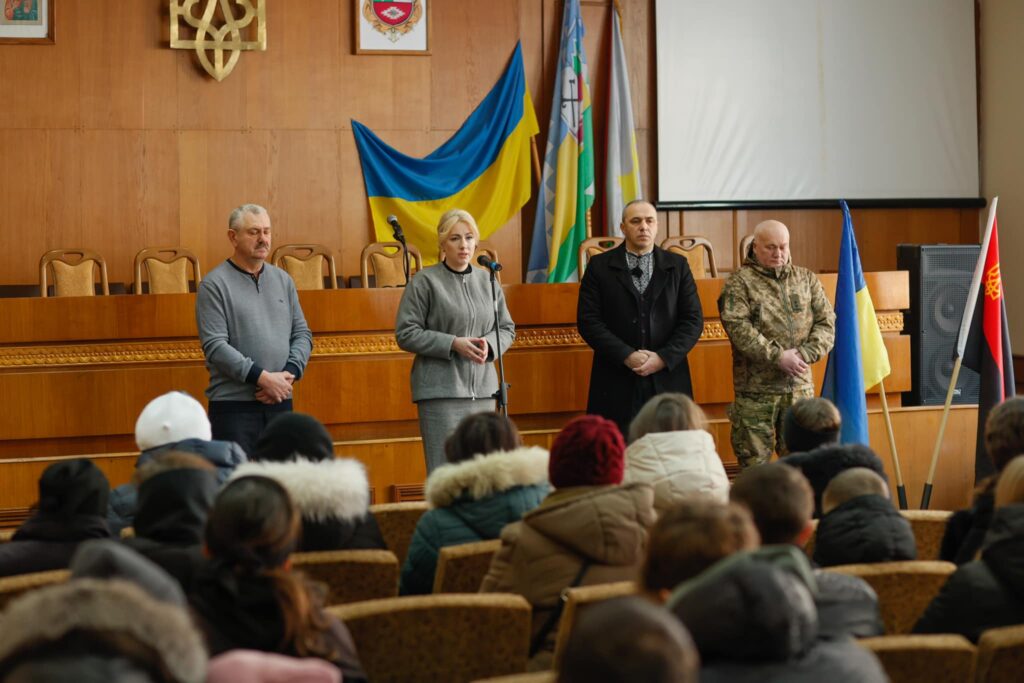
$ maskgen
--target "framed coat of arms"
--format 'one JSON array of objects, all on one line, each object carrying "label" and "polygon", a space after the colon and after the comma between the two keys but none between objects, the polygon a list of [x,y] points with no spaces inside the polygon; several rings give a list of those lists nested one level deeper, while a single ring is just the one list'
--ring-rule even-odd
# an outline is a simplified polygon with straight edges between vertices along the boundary
[{"label": "framed coat of arms", "polygon": [[429,31],[430,27],[429,6],[432,0],[353,0],[355,8],[355,54],[425,55],[430,55]]}]

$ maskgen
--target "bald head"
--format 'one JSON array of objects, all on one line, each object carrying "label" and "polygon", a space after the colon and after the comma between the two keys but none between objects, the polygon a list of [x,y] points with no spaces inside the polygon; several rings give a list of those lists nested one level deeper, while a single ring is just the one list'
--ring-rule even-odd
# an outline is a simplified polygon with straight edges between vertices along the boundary
[{"label": "bald head", "polygon": [[775,268],[781,267],[787,264],[790,258],[789,247],[789,232],[787,226],[778,220],[767,220],[758,224],[754,230],[753,252],[758,263],[764,267]]}]

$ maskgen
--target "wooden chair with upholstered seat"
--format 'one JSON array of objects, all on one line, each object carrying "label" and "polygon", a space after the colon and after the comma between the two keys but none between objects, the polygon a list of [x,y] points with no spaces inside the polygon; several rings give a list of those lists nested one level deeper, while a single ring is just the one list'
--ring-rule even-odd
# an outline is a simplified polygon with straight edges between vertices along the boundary
[{"label": "wooden chair with upholstered seat", "polygon": [[719,277],[713,248],[709,240],[702,236],[694,235],[668,237],[660,245],[661,249],[686,257],[695,280],[709,277],[714,278]]},{"label": "wooden chair with upholstered seat", "polygon": [[936,681],[973,681],[976,647],[962,636],[950,634],[934,635],[891,635],[857,640],[858,644],[871,651],[877,656],[890,679],[891,683],[932,683]]},{"label": "wooden chair with upholstered seat", "polygon": [[492,594],[451,594],[403,597],[330,607],[327,611],[340,619],[352,634],[360,660],[369,680],[378,683],[421,681],[469,682],[477,679],[525,672],[528,656],[532,612],[530,604],[520,595],[496,593]]},{"label": "wooden chair with upholstered seat", "polygon": [[106,263],[98,253],[85,249],[56,249],[46,252],[40,259],[39,267],[40,275],[40,297],[49,297],[48,287],[51,280],[54,288],[53,295],[58,297],[71,296],[95,296],[95,270],[99,271],[101,293],[109,296],[109,287]]},{"label": "wooden chair with upholstered seat", "polygon": [[588,607],[610,599],[638,594],[639,586],[634,581],[621,581],[610,583],[575,587],[565,589],[565,603],[557,629],[554,654],[554,664],[557,669],[572,632],[582,612]]},{"label": "wooden chair with upholstered seat", "polygon": [[887,635],[908,634],[956,567],[953,563],[934,561],[903,561],[871,564],[855,564],[830,567],[826,570],[860,577],[873,587],[878,596],[881,615]]},{"label": "wooden chair with upholstered seat", "polygon": [[738,259],[735,270],[738,270],[743,264],[749,251],[754,238],[753,234],[749,234],[742,237],[739,243],[738,250]]},{"label": "wooden chair with upholstered seat", "polygon": [[[201,270],[197,256],[189,250],[181,247],[149,247],[139,251],[135,256],[133,267],[133,290],[135,294],[143,294],[146,290],[150,294],[186,293],[197,290],[201,279]],[[188,273],[189,265],[192,269],[191,288]]]},{"label": "wooden chair with upholstered seat", "polygon": [[[374,287],[399,287],[405,285],[401,244],[397,242],[374,242],[366,246],[362,251],[360,259],[361,266],[360,275],[362,288],[370,287],[370,274],[374,276]],[[410,244],[408,248],[410,270],[409,274],[411,279],[413,274],[422,268],[422,257],[418,247]]]},{"label": "wooden chair with upholstered seat", "polygon": [[291,555],[292,569],[302,572],[311,579],[325,584],[328,592],[324,604],[333,605],[397,596],[398,589],[399,565],[394,553],[384,550],[340,550],[297,553]]},{"label": "wooden chair with upholstered seat", "polygon": [[388,547],[396,556],[400,565],[404,564],[415,528],[420,518],[428,508],[427,503],[422,501],[414,502],[388,503],[371,505],[369,509],[375,518],[384,540]]},{"label": "wooden chair with upholstered seat", "polygon": [[582,279],[585,269],[591,257],[609,250],[615,248],[623,242],[623,237],[618,237],[607,236],[605,237],[590,237],[581,242],[578,252],[578,274],[580,279]]},{"label": "wooden chair with upholstered seat", "polygon": [[984,632],[979,639],[976,669],[976,680],[980,683],[1016,683],[1022,679],[1024,670],[1024,625],[1018,625],[991,629]]},{"label": "wooden chair with upholstered seat", "polygon": [[[337,289],[337,276],[335,260],[329,249],[321,244],[288,244],[275,249],[271,258],[272,265],[282,268],[291,276],[298,290],[321,290],[325,288],[325,276],[327,281],[326,289]],[[326,266],[327,272],[326,277],[323,271]]]},{"label": "wooden chair with upholstered seat", "polygon": [[0,543],[5,543],[11,541],[14,534],[17,530],[15,529],[4,529],[0,531]]},{"label": "wooden chair with upholstered seat", "polygon": [[[482,269],[485,268],[478,263],[479,256],[486,255],[494,262],[500,262],[498,256],[497,250],[485,241],[480,241],[477,246],[470,263],[475,267]],[[497,273],[500,280],[500,272]]]},{"label": "wooden chair with upholstered seat", "polygon": [[501,539],[495,539],[440,548],[433,589],[433,593],[475,593],[479,591],[480,586],[490,567],[493,556],[501,546]]},{"label": "wooden chair with upholstered seat", "polygon": [[27,592],[42,587],[67,582],[70,577],[70,571],[66,569],[59,569],[11,576],[0,578],[0,611],[4,608],[10,601]]},{"label": "wooden chair with upholstered seat", "polygon": [[948,521],[952,515],[952,511],[928,510],[905,510],[900,513],[911,525],[914,535],[917,548],[917,560],[938,560],[940,555],[942,541]]},{"label": "wooden chair with upholstered seat", "polygon": [[556,683],[557,679],[557,672],[551,671],[540,671],[532,673],[516,674],[513,675],[482,679],[479,679],[473,683]]}]

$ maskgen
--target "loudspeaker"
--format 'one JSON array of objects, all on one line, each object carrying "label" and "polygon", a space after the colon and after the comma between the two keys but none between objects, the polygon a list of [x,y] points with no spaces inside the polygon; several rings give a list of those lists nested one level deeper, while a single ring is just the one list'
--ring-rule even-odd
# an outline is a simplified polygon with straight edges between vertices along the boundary
[{"label": "loudspeaker", "polygon": [[[897,248],[897,269],[910,271],[910,307],[903,329],[911,336],[911,361],[912,391],[903,393],[903,405],[943,405],[951,378],[958,335],[974,270],[980,251],[980,245],[919,245],[899,244]],[[952,402],[956,404],[973,404],[978,402],[980,379],[977,373],[962,366]]]}]

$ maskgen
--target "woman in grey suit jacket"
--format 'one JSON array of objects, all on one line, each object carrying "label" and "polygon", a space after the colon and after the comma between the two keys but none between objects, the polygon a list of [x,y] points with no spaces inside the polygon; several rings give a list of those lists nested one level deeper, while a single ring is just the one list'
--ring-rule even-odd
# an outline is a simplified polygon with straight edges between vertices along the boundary
[{"label": "woman in grey suit jacket", "polygon": [[412,398],[417,405],[428,474],[435,468],[445,463],[444,441],[466,414],[495,410],[493,395],[499,386],[493,363],[496,358],[496,335],[500,335],[500,348],[504,354],[515,338],[515,328],[500,287],[498,291],[499,326],[496,330],[488,273],[470,265],[480,236],[474,217],[465,211],[454,208],[441,216],[437,229],[442,262],[418,272],[408,284],[402,298],[396,323],[396,339],[400,348],[416,354],[411,375]]}]

